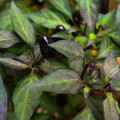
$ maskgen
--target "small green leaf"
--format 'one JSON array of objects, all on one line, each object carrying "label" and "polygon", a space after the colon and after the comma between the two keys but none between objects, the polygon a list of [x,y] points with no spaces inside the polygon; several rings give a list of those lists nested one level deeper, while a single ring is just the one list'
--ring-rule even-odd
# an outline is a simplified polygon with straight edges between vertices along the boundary
[{"label": "small green leaf", "polygon": [[87,99],[89,96],[90,92],[90,88],[86,86],[84,89],[84,92],[83,96],[84,94],[84,99]]},{"label": "small green leaf", "polygon": [[7,67],[8,67],[16,69],[24,69],[28,68],[28,65],[25,64],[20,61],[12,59],[13,58],[0,58],[0,63]]},{"label": "small green leaf", "polygon": [[13,32],[5,30],[0,30],[0,48],[8,48],[15,44],[19,42],[19,40]]},{"label": "small green leaf", "polygon": [[39,67],[43,72],[48,73],[58,69],[67,68],[66,66],[58,61],[52,59],[50,60],[45,59],[39,66]]},{"label": "small green leaf", "polygon": [[81,112],[76,115],[72,120],[95,120],[95,119],[91,112],[90,108],[84,108]]},{"label": "small green leaf", "polygon": [[74,41],[80,43],[87,44],[88,40],[88,38],[84,36],[77,36]]},{"label": "small green leaf", "polygon": [[37,82],[32,84],[28,86],[28,89],[32,89],[37,88],[43,91],[52,92],[63,94],[74,94],[79,92],[83,87],[83,85],[78,74],[77,75],[74,71],[67,69],[59,69],[55,71],[51,73],[50,73],[42,78],[40,82]]},{"label": "small green leaf", "polygon": [[69,17],[71,20],[72,18],[72,8],[68,0],[49,0],[49,1],[54,7],[60,11],[65,15]]},{"label": "small green leaf", "polygon": [[110,81],[113,86],[115,89],[116,90],[120,91],[120,71],[118,72],[116,77]]},{"label": "small green leaf", "polygon": [[93,32],[94,30],[94,28],[98,19],[99,12],[101,4],[101,0],[91,0],[93,1],[85,0],[76,0],[76,1],[78,4],[80,8],[80,12],[85,21],[87,22],[90,32]]},{"label": "small green leaf", "polygon": [[105,77],[105,82],[108,82],[110,79],[115,78],[119,70],[119,65],[115,55],[112,49],[109,55],[104,61],[102,68],[102,71]]},{"label": "small green leaf", "polygon": [[7,112],[7,116],[6,120],[17,120],[16,116],[14,112],[15,111],[9,111]]},{"label": "small green leaf", "polygon": [[120,45],[120,30],[114,30],[110,32],[109,31],[108,36],[110,36],[113,40],[113,41],[119,45]]},{"label": "small green leaf", "polygon": [[107,97],[104,101],[103,105],[104,103],[104,116],[105,120],[119,120],[120,111],[119,110],[119,104],[118,103],[114,98],[112,94],[113,93],[106,93]]},{"label": "small green leaf", "polygon": [[13,100],[15,112],[18,120],[30,120],[31,117],[34,111],[39,104],[40,102],[40,97],[42,93],[40,90],[36,89],[32,90],[28,89],[26,89],[26,85],[29,85],[38,81],[39,81],[40,77],[36,76],[38,75],[32,74],[30,75],[29,75],[20,81],[16,88],[15,89],[13,96]]},{"label": "small green leaf", "polygon": [[59,12],[53,9],[47,8],[45,8],[37,12],[27,14],[25,15],[37,24],[43,26],[47,28],[54,28],[52,29],[56,28],[57,25],[61,24],[62,25],[67,29],[71,28],[70,27],[68,23],[66,21],[63,15]]},{"label": "small green leaf", "polygon": [[101,45],[98,53],[97,59],[106,58],[110,52],[112,48],[113,50],[114,48],[115,53],[116,51],[116,47],[112,40],[108,37],[110,36],[105,35],[102,39],[101,41]]},{"label": "small green leaf", "polygon": [[35,42],[34,30],[32,25],[28,20],[17,7],[13,1],[11,3],[11,19],[13,27],[15,31],[24,41],[24,43],[25,41],[28,45],[33,46]]},{"label": "small green leaf", "polygon": [[3,83],[3,82],[0,74],[0,120],[6,120],[7,108],[7,96]]},{"label": "small green leaf", "polygon": [[90,33],[89,35],[89,39],[87,45],[88,46],[92,44],[93,44],[96,39],[97,35],[94,33]]},{"label": "small green leaf", "polygon": [[77,60],[84,59],[85,55],[84,51],[83,50],[78,43],[77,43],[73,41],[62,40],[51,44],[49,44],[49,46],[55,49],[69,58],[71,58]]},{"label": "small green leaf", "polygon": [[97,28],[101,25],[105,28],[109,28],[107,29],[111,28],[111,27],[115,22],[115,17],[116,9],[102,16],[98,21],[96,25],[96,29]]}]

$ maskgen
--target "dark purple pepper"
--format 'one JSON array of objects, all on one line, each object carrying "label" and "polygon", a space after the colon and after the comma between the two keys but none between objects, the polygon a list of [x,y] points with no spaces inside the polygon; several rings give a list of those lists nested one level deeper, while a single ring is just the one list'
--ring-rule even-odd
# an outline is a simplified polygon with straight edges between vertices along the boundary
[{"label": "dark purple pepper", "polygon": [[53,43],[53,41],[51,37],[49,35],[45,34],[43,35],[41,35],[38,39],[39,44],[40,48],[43,58],[54,58],[55,56],[55,50],[49,47],[48,44],[49,44]]},{"label": "dark purple pepper", "polygon": [[59,33],[57,32],[65,31],[66,30],[64,26],[62,25],[58,25],[56,28],[54,33]]},{"label": "dark purple pepper", "polygon": [[44,0],[34,0],[34,3],[40,6],[43,6],[44,4]]}]

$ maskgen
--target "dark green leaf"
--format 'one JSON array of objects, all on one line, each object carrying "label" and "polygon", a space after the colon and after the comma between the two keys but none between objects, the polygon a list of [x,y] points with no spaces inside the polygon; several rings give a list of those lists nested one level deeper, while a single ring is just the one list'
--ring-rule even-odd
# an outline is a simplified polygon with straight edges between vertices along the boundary
[{"label": "dark green leaf", "polygon": [[49,0],[49,1],[54,7],[60,11],[65,15],[69,17],[71,20],[72,18],[72,8],[68,0]]},{"label": "dark green leaf", "polygon": [[4,10],[0,12],[0,28],[3,30],[12,30],[13,29],[12,26],[10,16],[10,10],[8,9],[2,9]]},{"label": "dark green leaf", "polygon": [[26,14],[26,16],[36,23],[37,24],[43,26],[47,28],[56,28],[57,25],[61,24],[62,25],[67,29],[71,28],[70,27],[68,23],[66,21],[63,15],[57,11],[53,9],[48,8],[44,8],[46,9],[43,9],[37,12],[33,13]]},{"label": "dark green leaf", "polygon": [[98,21],[96,25],[97,29],[101,24],[104,28],[109,28],[107,29],[111,28],[111,27],[115,22],[115,16],[116,10],[114,10],[102,16]]},{"label": "dark green leaf", "polygon": [[63,94],[61,93],[65,94],[67,93],[71,94],[78,93],[83,87],[83,85],[78,74],[77,75],[74,71],[67,69],[59,69],[55,71],[51,73],[50,73],[42,78],[40,82],[37,82],[28,86],[28,90],[29,89],[37,88],[43,91],[53,92]]},{"label": "dark green leaf", "polygon": [[106,93],[107,97],[104,101],[103,105],[104,103],[104,114],[105,120],[119,120],[120,111],[118,102],[115,100],[112,94],[113,93]]},{"label": "dark green leaf", "polygon": [[110,36],[119,46],[120,44],[120,30],[115,30],[110,32],[109,31],[108,36]]},{"label": "dark green leaf", "polygon": [[40,97],[42,93],[40,90],[36,89],[32,90],[28,89],[26,89],[26,85],[29,85],[38,81],[39,81],[40,77],[36,76],[38,75],[31,74],[20,81],[15,89],[13,96],[14,107],[16,115],[18,119],[19,120],[30,120],[31,117],[34,111],[39,104],[40,102]]},{"label": "dark green leaf", "polygon": [[0,48],[8,48],[15,44],[19,42],[19,40],[14,33],[6,30],[0,30]]},{"label": "dark green leaf", "polygon": [[92,114],[90,109],[88,108],[84,108],[81,112],[76,115],[72,120],[95,120],[95,119]]},{"label": "dark green leaf", "polygon": [[65,65],[57,61],[52,59],[50,60],[45,59],[40,65],[39,67],[43,72],[48,73],[58,69],[67,68]]},{"label": "dark green leaf", "polygon": [[120,70],[117,74],[116,78],[115,78],[110,81],[114,89],[120,91]]},{"label": "dark green leaf", "polygon": [[103,99],[99,98],[101,97],[90,96],[90,107],[93,114],[96,120],[104,120],[103,111]]},{"label": "dark green leaf", "polygon": [[85,0],[76,0],[79,5],[80,9],[80,12],[82,16],[87,23],[90,31],[93,32],[94,30],[94,28],[98,19],[99,12],[101,4],[101,0],[91,0],[93,1]]},{"label": "dark green leaf", "polygon": [[15,111],[9,111],[7,112],[7,116],[6,120],[17,120],[16,116],[14,112]]},{"label": "dark green leaf", "polygon": [[6,120],[7,108],[7,96],[3,83],[1,76],[0,77],[0,120]]},{"label": "dark green leaf", "polygon": [[102,71],[105,77],[105,82],[108,82],[110,79],[115,78],[119,70],[119,65],[115,55],[112,49],[109,55],[104,61],[102,68]]},{"label": "dark green leaf", "polygon": [[41,99],[40,106],[44,109],[48,111],[48,112],[54,114],[52,113],[56,112],[60,114],[61,112],[61,111],[57,103],[56,104],[56,99],[53,99],[55,98],[47,95],[49,94],[43,94],[41,97]]},{"label": "dark green leaf", "polygon": [[33,46],[35,42],[34,30],[32,25],[28,20],[16,6],[14,2],[12,0],[11,7],[11,18],[12,24],[16,33],[24,40],[24,43],[25,41],[28,45]]},{"label": "dark green leaf", "polygon": [[69,58],[71,58],[77,60],[84,59],[85,55],[84,51],[83,50],[78,43],[77,43],[73,41],[62,40],[51,44],[49,44],[49,46],[55,49]]},{"label": "dark green leaf", "polygon": [[13,68],[16,69],[24,69],[28,68],[28,65],[25,64],[20,61],[9,58],[0,58],[0,63],[7,67]]}]

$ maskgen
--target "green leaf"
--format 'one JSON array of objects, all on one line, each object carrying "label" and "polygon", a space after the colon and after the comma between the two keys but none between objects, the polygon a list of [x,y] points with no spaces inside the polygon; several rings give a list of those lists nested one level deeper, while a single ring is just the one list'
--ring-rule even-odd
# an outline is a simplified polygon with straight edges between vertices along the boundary
[{"label": "green leaf", "polygon": [[28,89],[26,89],[26,85],[29,85],[38,81],[39,81],[40,77],[34,74],[30,74],[32,75],[29,75],[20,81],[15,89],[13,96],[13,100],[15,112],[18,120],[30,120],[31,117],[34,111],[39,104],[40,102],[40,97],[42,93],[40,90],[36,89],[32,90]]},{"label": "green leaf", "polygon": [[119,50],[120,52],[120,48],[117,46],[116,45],[110,38],[110,37],[106,35],[102,38],[100,47],[97,58],[98,59],[106,58],[110,52],[111,50],[112,49],[113,49],[116,55],[119,56],[120,54]]},{"label": "green leaf", "polygon": [[57,25],[61,24],[62,25],[67,29],[71,28],[70,27],[70,26],[66,21],[63,15],[59,12],[53,9],[47,8],[45,8],[37,12],[27,14],[25,15],[37,24],[43,26],[47,28],[54,28],[52,29],[56,28]]},{"label": "green leaf", "polygon": [[17,70],[21,69],[25,69],[29,67],[29,66],[21,62],[22,61],[15,60],[11,58],[0,58],[0,63],[7,67],[14,68],[15,69],[19,69]]},{"label": "green leaf", "polygon": [[60,108],[56,102],[56,98],[55,100],[54,97],[48,96],[48,94],[43,94],[41,97],[41,99],[40,106],[44,109],[48,111],[48,112],[53,114],[55,112],[59,113],[60,115],[61,113],[61,112]]},{"label": "green leaf", "polygon": [[120,16],[120,3],[119,5],[116,12],[116,28],[119,29],[120,29],[120,18],[119,20]]},{"label": "green leaf", "polygon": [[85,99],[87,99],[89,97],[90,93],[90,88],[86,86],[84,89],[84,94],[83,92],[84,98]]},{"label": "green leaf", "polygon": [[113,10],[110,12],[102,16],[98,21],[96,25],[96,29],[97,28],[101,25],[105,28],[109,28],[107,29],[111,28],[111,27],[115,22],[115,16],[116,10],[117,9]]},{"label": "green leaf", "polygon": [[114,98],[112,94],[113,93],[106,93],[107,97],[104,101],[103,106],[104,104],[104,114],[105,120],[119,120],[120,111],[119,110],[119,104],[118,103]]},{"label": "green leaf", "polygon": [[111,51],[107,58],[104,60],[102,68],[103,75],[105,76],[105,82],[108,82],[110,79],[115,78],[119,70],[119,65],[115,55],[112,49]]},{"label": "green leaf", "polygon": [[90,108],[84,108],[81,112],[76,115],[72,120],[95,120],[95,119],[92,114]]},{"label": "green leaf", "polygon": [[101,0],[91,0],[93,1],[87,0],[76,0],[76,1],[78,4],[80,8],[80,12],[84,20],[87,22],[90,32],[93,32],[94,30],[94,28],[98,19],[99,12],[101,4]]},{"label": "green leaf", "polygon": [[66,16],[68,16],[71,20],[72,18],[72,8],[68,0],[49,0],[49,1],[54,7],[60,11]]},{"label": "green leaf", "polygon": [[77,43],[73,41],[62,40],[51,44],[49,44],[49,46],[55,49],[69,58],[71,58],[77,60],[84,59],[85,55],[84,51],[83,50],[78,43]]},{"label": "green leaf", "polygon": [[11,19],[13,27],[15,31],[24,41],[24,43],[25,41],[28,45],[33,46],[35,42],[34,30],[32,25],[28,20],[16,6],[14,2],[12,0],[11,5]]},{"label": "green leaf", "polygon": [[80,43],[87,44],[88,40],[88,38],[84,36],[77,36],[74,41]]},{"label": "green leaf", "polygon": [[99,97],[95,96],[90,96],[90,107],[93,114],[96,120],[104,120],[103,107],[103,99]]},{"label": "green leaf", "polygon": [[0,74],[0,120],[6,120],[7,108],[7,96],[3,83],[3,82]]},{"label": "green leaf", "polygon": [[94,43],[96,39],[97,35],[94,33],[90,33],[89,35],[89,39],[87,45],[88,46]]},{"label": "green leaf", "polygon": [[68,64],[69,68],[70,68],[76,72],[77,74],[81,75],[81,74],[83,70],[83,63],[84,61],[83,60],[79,60],[77,61],[72,59],[68,59]]},{"label": "green leaf", "polygon": [[10,10],[6,8],[7,9],[3,9],[0,13],[0,28],[3,30],[13,30],[10,17]]},{"label": "green leaf", "polygon": [[7,112],[7,116],[6,120],[17,120],[16,116],[14,112],[15,111],[9,111]]},{"label": "green leaf", "polygon": [[13,32],[5,30],[0,30],[0,48],[8,48],[15,44],[19,42],[19,40]]},{"label": "green leaf", "polygon": [[83,87],[83,85],[78,74],[77,75],[74,71],[67,69],[59,69],[55,71],[51,73],[50,73],[42,78],[40,82],[37,82],[28,86],[28,89],[32,89],[37,88],[43,91],[53,92],[63,94],[61,93],[65,94],[69,93],[70,94],[74,94],[79,92]]},{"label": "green leaf", "polygon": [[109,31],[108,36],[110,36],[113,40],[113,41],[119,45],[120,45],[120,30],[114,30],[110,32]]},{"label": "green leaf", "polygon": [[52,59],[50,60],[44,59],[44,60],[39,66],[39,67],[43,72],[48,73],[58,69],[67,68],[65,65],[58,61]]},{"label": "green leaf", "polygon": [[114,88],[116,88],[114,89],[120,91],[120,70],[117,74],[116,78],[115,78],[110,81],[113,87]]}]

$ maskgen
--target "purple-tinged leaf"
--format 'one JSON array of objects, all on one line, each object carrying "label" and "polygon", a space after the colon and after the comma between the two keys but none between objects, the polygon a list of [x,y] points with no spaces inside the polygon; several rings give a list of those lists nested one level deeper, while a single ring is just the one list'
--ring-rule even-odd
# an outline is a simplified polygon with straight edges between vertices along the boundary
[{"label": "purple-tinged leaf", "polygon": [[96,23],[97,22],[100,9],[101,4],[101,0],[91,0],[93,1],[87,0],[76,0],[76,1],[78,4],[80,8],[80,12],[84,20],[86,21],[89,28],[90,32],[93,32],[95,27]]},{"label": "purple-tinged leaf", "polygon": [[32,25],[29,21],[23,14],[20,10],[19,7],[18,9],[14,2],[13,0],[11,3],[11,16],[10,14],[11,18],[12,24],[15,31],[23,40],[25,42],[30,46],[33,46],[35,43],[35,39],[36,41],[34,33],[34,29]]},{"label": "purple-tinged leaf", "polygon": [[7,106],[7,96],[3,83],[1,76],[0,77],[0,120],[6,120]]},{"label": "purple-tinged leaf", "polygon": [[72,120],[95,120],[95,119],[91,112],[90,108],[84,108],[81,112],[76,115]]},{"label": "purple-tinged leaf", "polygon": [[8,48],[17,43],[20,42],[16,35],[12,32],[10,31],[4,30],[0,30],[0,48]]},{"label": "purple-tinged leaf", "polygon": [[26,89],[26,86],[36,82],[40,80],[40,77],[34,74],[31,74],[27,76],[20,81],[16,87],[13,95],[13,99],[14,107],[16,115],[16,116],[18,119],[19,120],[30,120],[32,115],[34,112],[34,111],[39,104],[40,102],[40,98],[42,94],[42,92],[40,90],[36,89],[32,90],[28,89]]},{"label": "purple-tinged leaf", "polygon": [[105,76],[105,80],[103,81],[107,82],[111,79],[116,77],[117,74],[119,70],[119,65],[115,55],[112,49],[109,55],[104,61],[102,68],[103,75]]},{"label": "purple-tinged leaf", "polygon": [[49,44],[49,46],[55,49],[69,58],[77,60],[84,59],[85,58],[85,54],[83,50],[78,43],[74,42],[75,41],[62,40],[61,41],[55,42],[51,44]]},{"label": "purple-tinged leaf", "polygon": [[60,94],[74,94],[79,92],[84,86],[81,80],[80,79],[79,75],[73,71],[68,69],[59,69],[55,71],[51,73],[50,73],[42,78],[41,79],[40,81],[32,84],[26,87],[29,89],[33,89],[37,88],[43,91],[52,92]]},{"label": "purple-tinged leaf", "polygon": [[119,120],[120,111],[118,102],[115,100],[112,94],[113,93],[106,93],[107,98],[105,99],[103,104],[104,106],[104,116],[105,120]]},{"label": "purple-tinged leaf", "polygon": [[29,66],[25,64],[20,61],[9,58],[0,58],[0,63],[5,66],[8,67],[16,69],[27,69]]},{"label": "purple-tinged leaf", "polygon": [[68,68],[65,66],[65,65],[58,61],[52,59],[50,60],[44,59],[43,63],[42,61],[41,64],[40,63],[39,67],[43,72],[47,73],[52,72],[58,69]]}]

